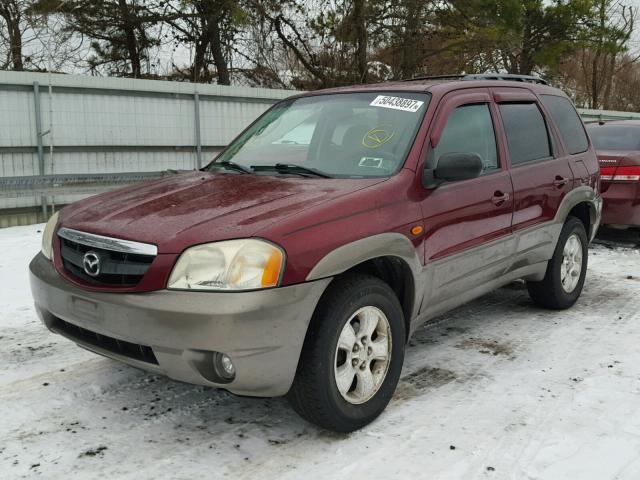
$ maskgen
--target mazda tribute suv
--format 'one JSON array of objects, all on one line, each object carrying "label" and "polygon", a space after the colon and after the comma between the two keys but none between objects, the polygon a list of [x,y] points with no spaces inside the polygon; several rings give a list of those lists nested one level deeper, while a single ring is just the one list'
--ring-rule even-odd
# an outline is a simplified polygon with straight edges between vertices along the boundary
[{"label": "mazda tribute suv", "polygon": [[94,196],[66,207],[50,219],[43,233],[42,251],[30,263],[32,293],[42,322],[51,330],[94,352],[179,381],[221,388],[244,396],[288,396],[295,410],[311,422],[333,431],[348,432],[368,424],[386,408],[399,380],[407,341],[422,323],[516,279],[523,279],[533,300],[544,308],[570,308],[581,294],[587,268],[587,247],[600,224],[599,165],[583,124],[566,94],[531,76],[456,76],[322,90],[290,97],[266,111],[205,168]]}]

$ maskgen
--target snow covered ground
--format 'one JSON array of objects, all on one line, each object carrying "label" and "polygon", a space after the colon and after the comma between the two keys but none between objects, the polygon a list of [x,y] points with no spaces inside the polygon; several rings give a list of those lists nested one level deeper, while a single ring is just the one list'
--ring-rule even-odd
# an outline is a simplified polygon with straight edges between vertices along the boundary
[{"label": "snow covered ground", "polygon": [[521,284],[515,283],[444,316],[437,324],[419,330],[408,348],[406,365],[395,398],[380,419],[361,431],[345,436],[323,432],[298,418],[283,399],[240,398],[220,391],[172,382],[88,353],[42,327],[32,308],[27,275],[27,262],[39,250],[40,226],[0,229],[0,478],[88,479],[93,478],[159,478],[360,479],[368,478],[485,479],[640,479],[640,252],[639,248],[594,246],[591,250],[589,274],[582,298],[574,308],[564,312],[550,312],[534,307]]}]

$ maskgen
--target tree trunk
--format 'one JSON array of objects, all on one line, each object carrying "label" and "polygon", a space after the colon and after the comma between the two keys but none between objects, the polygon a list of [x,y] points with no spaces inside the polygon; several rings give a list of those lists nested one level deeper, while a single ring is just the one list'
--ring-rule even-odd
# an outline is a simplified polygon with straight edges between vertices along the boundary
[{"label": "tree trunk", "polygon": [[131,64],[132,76],[136,78],[141,76],[141,61],[135,31],[135,26],[133,23],[129,7],[126,2],[126,0],[118,0],[118,3],[122,20],[122,27],[125,34],[126,47]]},{"label": "tree trunk", "polygon": [[611,54],[608,59],[604,63],[605,67],[603,72],[605,76],[606,82],[604,90],[602,97],[602,105],[603,109],[608,110],[610,109],[611,95],[615,73],[616,54]]},{"label": "tree trunk", "polygon": [[532,31],[531,18],[534,13],[534,7],[527,7],[525,10],[521,49],[520,58],[518,64],[518,71],[509,73],[516,73],[524,75],[530,75],[534,67],[532,45]]},{"label": "tree trunk", "polygon": [[9,52],[8,56],[13,70],[20,71],[24,70],[22,51],[22,34],[20,29],[21,15],[20,6],[15,1],[7,1],[3,0],[0,4],[0,16],[4,19],[7,26],[7,30],[9,43]]},{"label": "tree trunk", "polygon": [[199,16],[196,23],[199,26],[193,28],[194,41],[195,47],[194,60],[192,66],[192,82],[208,81],[208,66],[206,60],[206,55],[209,44],[208,45],[209,26],[208,19],[205,12],[200,8],[197,9]]},{"label": "tree trunk", "polygon": [[606,0],[600,0],[599,5],[599,32],[593,60],[592,62],[591,83],[591,89],[590,108],[595,109],[599,108],[600,104],[600,90],[601,88],[599,74],[600,76],[600,60],[603,54],[603,47],[604,39],[602,36],[605,30],[607,17],[606,10]]},{"label": "tree trunk", "polygon": [[592,61],[590,95],[589,107],[592,109],[597,109],[599,105],[599,76],[598,71],[599,57],[599,53],[596,53]]},{"label": "tree trunk", "polygon": [[218,78],[218,84],[225,85],[230,85],[230,74],[226,60],[223,53],[222,39],[221,37],[220,24],[221,16],[216,16],[210,20],[211,24],[210,47],[214,63],[216,67]]},{"label": "tree trunk", "polygon": [[366,83],[368,79],[367,50],[367,43],[366,0],[354,0],[353,18],[355,25],[356,47],[356,60],[358,77],[358,81],[362,83]]},{"label": "tree trunk", "polygon": [[23,71],[22,42],[22,38],[20,30],[19,21],[19,16],[18,20],[11,25],[9,29],[9,36],[11,55],[13,70],[19,71]]},{"label": "tree trunk", "polygon": [[195,50],[194,59],[192,67],[192,82],[198,82],[207,78],[207,74],[208,70],[205,62],[205,58],[208,45],[204,39],[200,38],[195,41]]},{"label": "tree trunk", "polygon": [[406,1],[406,21],[401,38],[401,48],[400,79],[409,79],[415,76],[421,56],[415,54],[415,44],[419,27],[421,1],[410,1]]}]

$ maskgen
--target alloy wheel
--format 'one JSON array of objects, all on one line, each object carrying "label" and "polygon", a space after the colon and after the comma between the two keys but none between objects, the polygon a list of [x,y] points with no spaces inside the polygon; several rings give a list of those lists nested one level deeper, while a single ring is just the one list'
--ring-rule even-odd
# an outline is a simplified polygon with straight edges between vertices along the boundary
[{"label": "alloy wheel", "polygon": [[377,392],[384,381],[387,373],[391,357],[392,340],[389,322],[385,314],[379,308],[372,306],[365,306],[356,311],[349,319],[344,326],[339,337],[335,355],[334,370],[335,378],[338,389],[343,398],[351,404],[362,404],[371,399]]},{"label": "alloy wheel", "polygon": [[563,251],[562,263],[560,268],[561,284],[566,293],[570,293],[574,291],[579,281],[582,270],[583,249],[581,239],[574,232],[566,241]]}]

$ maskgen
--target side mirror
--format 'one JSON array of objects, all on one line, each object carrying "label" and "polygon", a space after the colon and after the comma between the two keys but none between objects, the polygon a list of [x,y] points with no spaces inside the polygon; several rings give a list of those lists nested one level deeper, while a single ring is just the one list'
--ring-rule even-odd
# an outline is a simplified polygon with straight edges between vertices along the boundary
[{"label": "side mirror", "polygon": [[447,153],[440,156],[436,167],[433,173],[434,179],[444,181],[458,181],[476,178],[480,175],[483,169],[483,162],[480,156],[475,153]]}]

